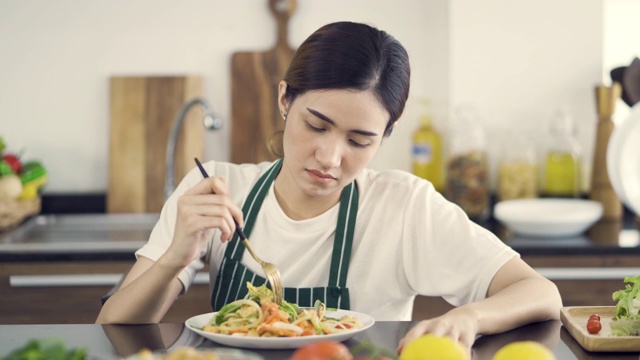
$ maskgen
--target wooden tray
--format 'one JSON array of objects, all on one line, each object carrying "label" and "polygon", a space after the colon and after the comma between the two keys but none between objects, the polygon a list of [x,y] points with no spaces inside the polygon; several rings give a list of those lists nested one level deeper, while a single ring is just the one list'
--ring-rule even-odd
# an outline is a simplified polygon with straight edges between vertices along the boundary
[{"label": "wooden tray", "polygon": [[[611,331],[610,324],[615,313],[615,306],[576,306],[574,307],[565,307],[561,309],[561,321],[568,331],[582,347],[586,350],[594,352],[640,352],[640,337],[634,336],[615,336],[611,335]],[[598,334],[589,334],[586,328],[586,324],[591,313],[600,315],[602,328]]]}]

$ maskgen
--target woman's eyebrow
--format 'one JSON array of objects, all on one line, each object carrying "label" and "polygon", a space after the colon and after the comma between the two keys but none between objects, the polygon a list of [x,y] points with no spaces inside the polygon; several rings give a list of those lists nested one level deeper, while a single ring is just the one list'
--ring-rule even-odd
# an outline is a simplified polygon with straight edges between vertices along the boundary
[{"label": "woman's eyebrow", "polygon": [[[317,117],[322,120],[336,127],[336,123],[330,118],[318,111],[311,108],[306,108],[309,112]],[[354,129],[349,132],[353,132],[361,135],[374,137],[379,135],[378,134],[373,132],[362,130],[357,129]]]}]

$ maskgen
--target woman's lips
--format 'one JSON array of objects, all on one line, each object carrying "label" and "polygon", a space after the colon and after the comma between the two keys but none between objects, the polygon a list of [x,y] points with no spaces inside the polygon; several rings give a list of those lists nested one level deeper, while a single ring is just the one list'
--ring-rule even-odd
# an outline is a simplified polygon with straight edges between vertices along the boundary
[{"label": "woman's lips", "polygon": [[320,183],[325,184],[329,184],[337,179],[332,176],[333,175],[323,173],[323,172],[315,170],[307,170],[308,173],[313,180]]}]

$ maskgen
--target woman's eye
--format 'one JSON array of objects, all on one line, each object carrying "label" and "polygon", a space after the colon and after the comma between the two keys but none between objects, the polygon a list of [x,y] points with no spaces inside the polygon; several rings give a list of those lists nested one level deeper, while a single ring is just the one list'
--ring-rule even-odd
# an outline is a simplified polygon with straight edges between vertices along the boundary
[{"label": "woman's eye", "polygon": [[368,146],[370,144],[366,143],[368,144],[358,142],[352,139],[349,139],[349,142],[354,146],[359,148],[363,148]]},{"label": "woman's eye", "polygon": [[318,132],[322,132],[326,130],[323,128],[317,127],[312,125],[312,124],[308,122],[306,123],[308,127],[309,128],[313,131]]}]

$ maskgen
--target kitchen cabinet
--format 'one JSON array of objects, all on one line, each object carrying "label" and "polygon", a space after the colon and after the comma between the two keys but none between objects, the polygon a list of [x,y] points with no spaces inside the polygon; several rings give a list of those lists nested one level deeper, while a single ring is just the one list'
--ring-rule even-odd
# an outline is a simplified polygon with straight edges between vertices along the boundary
[{"label": "kitchen cabinet", "polygon": [[559,290],[562,297],[564,306],[612,306],[616,304],[612,299],[612,292],[625,288],[623,280],[625,276],[635,276],[640,274],[640,254],[614,254],[592,255],[561,255],[536,255],[522,256],[525,261],[555,283]]},{"label": "kitchen cabinet", "polygon": [[[81,261],[71,261],[0,262],[0,324],[11,324],[94,323],[101,308],[101,297],[108,293],[117,279],[131,267],[133,260]],[[182,322],[189,317],[211,311],[209,303],[209,284],[194,284],[185,296],[180,296],[162,322]]]}]

